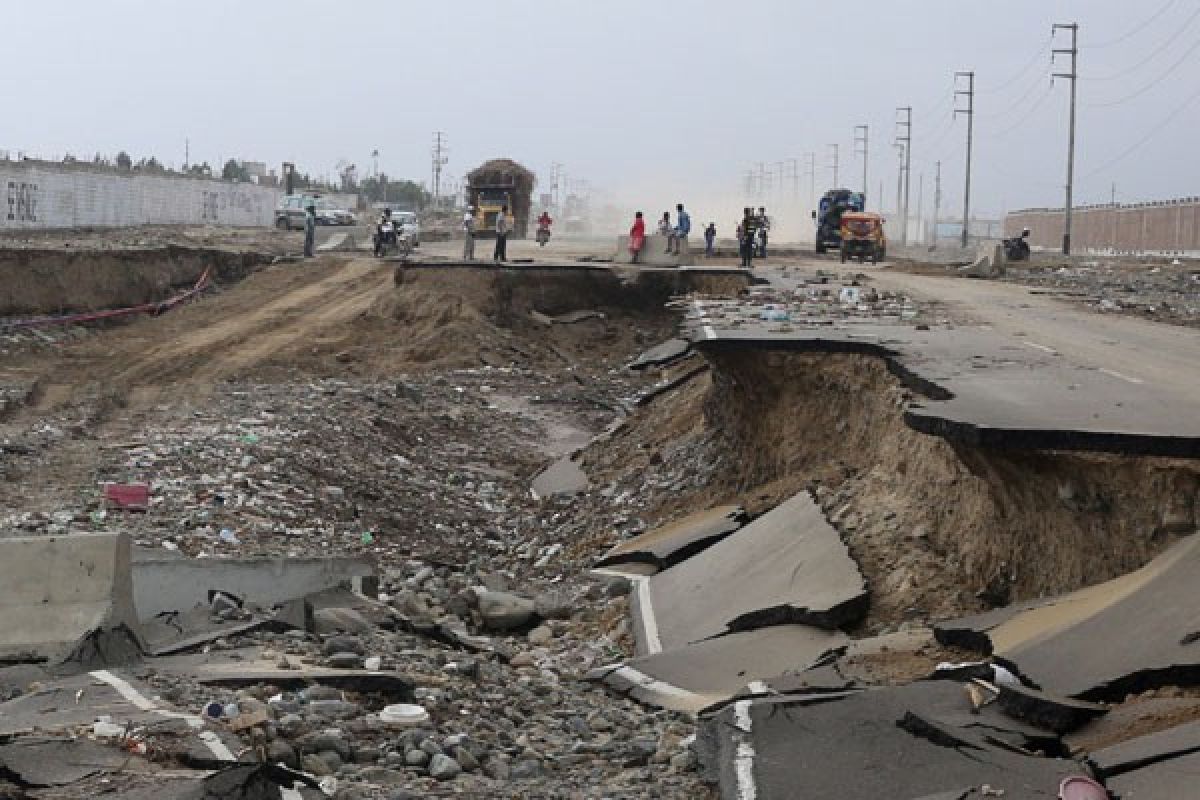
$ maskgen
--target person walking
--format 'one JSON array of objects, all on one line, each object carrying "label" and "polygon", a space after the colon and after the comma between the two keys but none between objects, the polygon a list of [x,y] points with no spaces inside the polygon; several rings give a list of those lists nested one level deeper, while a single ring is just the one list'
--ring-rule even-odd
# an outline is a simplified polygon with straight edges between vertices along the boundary
[{"label": "person walking", "polygon": [[673,246],[673,251],[676,256],[681,255],[681,245],[686,245],[691,226],[690,215],[686,212],[682,203],[676,205],[677,211],[676,224],[668,236],[668,245],[667,252],[671,254]]},{"label": "person walking", "polygon": [[305,226],[304,253],[304,257],[309,258],[313,257],[315,253],[316,212],[315,205],[310,204],[306,207]]},{"label": "person walking", "polygon": [[710,222],[704,231],[705,247],[705,253],[706,257],[713,257],[715,253],[715,246],[716,232],[715,223]]},{"label": "person walking", "polygon": [[640,253],[645,244],[645,225],[642,211],[635,212],[635,219],[629,234],[629,247],[631,255],[631,263],[635,264],[639,263],[639,259]]},{"label": "person walking", "polygon": [[476,222],[473,206],[468,206],[464,214],[462,222],[462,226],[464,233],[464,242],[463,261],[473,261],[475,257],[474,251],[475,245],[475,230]]},{"label": "person walking", "polygon": [[495,224],[496,240],[494,255],[494,261],[498,263],[506,262],[506,247],[507,239],[510,229],[507,205],[503,205],[500,211],[497,215]]}]

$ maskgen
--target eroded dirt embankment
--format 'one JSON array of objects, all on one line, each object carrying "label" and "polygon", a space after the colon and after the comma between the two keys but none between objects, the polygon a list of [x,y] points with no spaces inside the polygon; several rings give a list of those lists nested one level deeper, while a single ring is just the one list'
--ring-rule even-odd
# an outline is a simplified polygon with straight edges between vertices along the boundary
[{"label": "eroded dirt embankment", "polygon": [[1106,580],[1142,565],[1167,545],[1175,533],[1195,529],[1193,506],[1200,466],[1193,462],[1099,454],[984,449],[962,446],[910,429],[902,415],[911,394],[877,357],[864,355],[796,353],[732,350],[707,354],[712,374],[632,419],[611,454],[593,454],[589,460],[599,474],[640,463],[652,472],[658,462],[687,459],[700,480],[666,500],[658,510],[664,519],[705,503],[738,502],[759,513],[804,488],[812,489],[860,563],[872,590],[871,629],[880,629],[911,619],[929,619],[1069,590]]},{"label": "eroded dirt embankment", "polygon": [[211,279],[223,284],[239,281],[257,266],[269,262],[272,257],[264,253],[224,249],[170,245],[119,250],[0,249],[0,316],[53,314],[127,307],[164,299],[175,289],[192,286],[209,269]]}]

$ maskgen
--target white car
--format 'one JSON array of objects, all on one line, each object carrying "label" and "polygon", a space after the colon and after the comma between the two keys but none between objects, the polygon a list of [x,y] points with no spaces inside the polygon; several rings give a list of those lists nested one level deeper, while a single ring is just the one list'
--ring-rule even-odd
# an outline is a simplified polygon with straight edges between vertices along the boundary
[{"label": "white car", "polygon": [[407,211],[394,211],[392,215],[393,220],[399,234],[407,235],[413,247],[419,246],[420,238],[420,229],[418,217],[415,212]]}]

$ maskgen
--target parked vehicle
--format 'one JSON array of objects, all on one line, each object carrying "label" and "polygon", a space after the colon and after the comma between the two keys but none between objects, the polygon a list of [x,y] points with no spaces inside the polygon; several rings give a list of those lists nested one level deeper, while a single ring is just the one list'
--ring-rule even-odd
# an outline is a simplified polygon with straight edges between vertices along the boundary
[{"label": "parked vehicle", "polygon": [[398,211],[393,213],[393,219],[397,226],[398,233],[407,237],[411,246],[415,248],[420,246],[420,228],[418,216],[415,212],[407,211]]},{"label": "parked vehicle", "polygon": [[874,265],[886,257],[886,241],[883,218],[878,213],[846,211],[842,213],[840,223],[840,241],[841,260],[844,264],[848,259],[856,258],[861,262],[870,259]]},{"label": "parked vehicle", "polygon": [[841,247],[841,216],[847,212],[862,212],[865,208],[865,194],[846,189],[834,189],[826,192],[820,200],[818,209],[812,212],[812,218],[816,222],[815,249],[818,254],[824,253],[827,249]]},{"label": "parked vehicle", "polygon": [[304,226],[306,210],[309,205],[315,206],[318,225],[338,226],[355,225],[357,220],[353,212],[332,205],[318,195],[310,194],[293,194],[284,196],[275,210],[275,226],[281,230],[302,230]]},{"label": "parked vehicle", "polygon": [[1005,255],[1006,261],[1027,261],[1030,260],[1031,250],[1027,240],[1031,233],[1030,228],[1024,228],[1020,236],[1003,239],[1002,243]]}]

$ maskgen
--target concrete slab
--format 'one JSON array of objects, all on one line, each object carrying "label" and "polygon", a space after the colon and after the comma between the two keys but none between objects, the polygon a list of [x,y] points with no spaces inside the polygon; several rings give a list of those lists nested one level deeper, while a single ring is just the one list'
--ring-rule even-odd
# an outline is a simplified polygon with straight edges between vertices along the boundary
[{"label": "concrete slab", "polygon": [[1101,777],[1108,778],[1195,753],[1200,753],[1200,722],[1193,722],[1130,740],[1092,753],[1087,760]]},{"label": "concrete slab", "polygon": [[265,609],[319,591],[344,586],[369,594],[375,593],[377,585],[377,569],[369,558],[344,556],[287,558],[203,559],[180,558],[167,552],[139,550],[133,568],[133,588],[136,607],[142,618],[149,618],[163,612],[186,611],[209,602],[208,591],[218,590],[233,594],[248,603]]},{"label": "concrete slab", "polygon": [[689,351],[691,346],[690,342],[684,339],[673,338],[659,344],[642,353],[629,365],[630,369],[640,370],[652,366],[661,366],[669,364],[685,356]]},{"label": "concrete slab", "polygon": [[[680,249],[681,255],[677,256],[667,253],[668,238],[657,234],[653,234],[646,237],[644,246],[640,254],[638,263],[649,266],[676,267],[693,264],[693,256],[687,242],[682,243]],[[629,247],[630,236],[626,235],[618,236],[617,247],[614,262],[620,264],[629,264],[633,263]]]},{"label": "concrete slab", "polygon": [[1106,787],[1118,797],[1127,800],[1180,800],[1196,796],[1197,788],[1200,783],[1200,753],[1193,753],[1116,776],[1106,781]]},{"label": "concrete slab", "polygon": [[139,771],[148,767],[148,762],[120,749],[84,739],[24,739],[0,746],[0,775],[11,775],[16,777],[23,786],[48,787],[68,785],[100,773],[120,771]]},{"label": "concrete slab", "polygon": [[0,662],[29,660],[57,663],[70,660],[89,665],[101,663],[126,663],[138,659],[142,645],[135,606],[131,567],[131,543],[128,535],[107,533],[0,539],[0,585],[3,589],[3,605],[0,609]]},{"label": "concrete slab", "polygon": [[1200,582],[1200,535],[1182,539],[1143,568],[1116,579],[1075,592],[1022,611],[997,624],[993,618],[986,628],[958,622],[947,627],[958,630],[971,630],[985,638],[997,655],[1016,665],[1021,674],[1048,692],[1089,700],[1109,700],[1163,685],[1194,684],[1200,682],[1200,608],[1194,601],[1196,585]]},{"label": "concrete slab", "polygon": [[821,510],[806,493],[801,493],[699,554],[638,584],[631,598],[638,655],[646,655],[677,648],[718,635],[776,625],[799,624],[834,629],[860,619],[868,609],[865,581],[836,530],[827,522]]},{"label": "concrete slab", "polygon": [[1061,778],[1081,772],[1080,764],[1069,760],[1026,756],[987,741],[995,733],[1008,740],[1020,736],[999,713],[971,714],[961,685],[945,682],[925,682],[904,687],[851,693],[737,701],[715,714],[703,717],[697,743],[704,763],[718,781],[722,796],[766,800],[800,797],[827,800],[850,798],[914,798],[970,796],[986,783],[1008,800],[1054,800]]},{"label": "concrete slab", "polygon": [[589,486],[589,478],[572,456],[566,456],[556,461],[535,477],[531,488],[535,499],[543,499],[561,495],[571,495],[586,491]]},{"label": "concrete slab", "polygon": [[640,702],[673,710],[693,713],[730,699],[750,684],[788,672],[804,670],[830,649],[843,645],[849,640],[844,634],[798,625],[780,625],[711,639],[683,648],[634,659],[602,674],[603,681],[612,688],[630,695]]},{"label": "concrete slab", "polygon": [[352,251],[357,249],[356,241],[354,235],[343,232],[339,232],[331,235],[316,246],[316,251],[322,252]]},{"label": "concrete slab", "polygon": [[745,511],[738,505],[725,505],[692,514],[620,543],[608,551],[597,563],[596,567],[610,567],[635,563],[652,565],[658,572],[677,564],[725,538],[745,524]]}]

